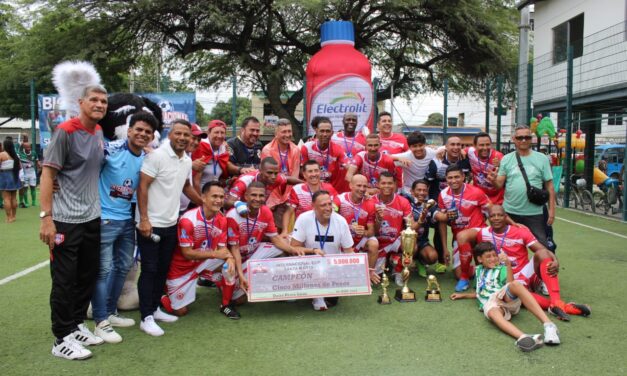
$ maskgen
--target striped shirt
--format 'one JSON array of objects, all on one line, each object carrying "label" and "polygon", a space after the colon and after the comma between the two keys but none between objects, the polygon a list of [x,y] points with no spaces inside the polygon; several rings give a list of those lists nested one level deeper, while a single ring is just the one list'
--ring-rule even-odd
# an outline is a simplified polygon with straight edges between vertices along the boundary
[{"label": "striped shirt", "polygon": [[50,143],[45,149],[43,165],[58,170],[57,179],[60,189],[53,194],[53,207],[52,216],[55,221],[70,223],[84,223],[100,217],[101,211],[98,185],[101,165],[104,157],[104,145],[102,131],[98,124],[93,131],[88,130],[76,117],[59,125],[53,134]]}]

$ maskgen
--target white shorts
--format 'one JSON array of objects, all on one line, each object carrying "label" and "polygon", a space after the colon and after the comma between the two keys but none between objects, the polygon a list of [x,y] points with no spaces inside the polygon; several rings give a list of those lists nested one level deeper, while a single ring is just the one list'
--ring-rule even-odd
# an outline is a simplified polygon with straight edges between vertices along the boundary
[{"label": "white shorts", "polygon": [[[262,242],[253,253],[242,265],[242,270],[244,275],[247,275],[248,266],[250,260],[254,260],[275,258],[283,255],[283,252],[277,248],[271,243],[266,242]],[[245,290],[239,287],[239,278],[236,281],[236,288],[233,293],[232,299],[237,299],[246,294]]]},{"label": "white shorts", "polygon": [[195,301],[196,295],[196,282],[198,278],[203,272],[218,269],[224,262],[224,260],[218,259],[208,259],[203,262],[197,268],[178,278],[166,280],[166,286],[168,295],[170,299],[172,308],[176,310],[187,306]]},{"label": "white shorts", "polygon": [[34,169],[28,169],[26,170],[22,169],[19,171],[19,175],[20,181],[21,181],[23,186],[29,186],[33,187],[37,186],[37,179],[36,174]]},{"label": "white shorts", "polygon": [[378,257],[375,264],[375,273],[379,274],[383,273],[383,268],[386,262],[389,253],[395,253],[399,251],[401,246],[401,240],[399,236],[394,242],[383,248],[379,249]]},{"label": "white shorts", "polygon": [[492,294],[484,305],[483,308],[484,314],[489,320],[490,318],[488,314],[490,310],[496,308],[500,308],[503,314],[505,320],[510,320],[512,315],[515,315],[519,313],[521,305],[521,302],[519,298],[517,298],[507,303],[504,299],[506,294],[508,293],[509,283],[508,283],[498,291]]},{"label": "white shorts", "polygon": [[366,243],[371,240],[375,242],[376,242],[378,248],[378,239],[377,241],[376,237],[373,236],[368,238],[364,237],[354,246],[355,250],[355,252],[367,252],[367,249],[365,249]]},{"label": "white shorts", "polygon": [[532,257],[529,261],[518,273],[514,274],[514,279],[520,283],[528,287],[534,287],[529,285],[534,278],[535,274],[534,260]]},{"label": "white shorts", "polygon": [[457,267],[461,266],[461,263],[459,254],[459,250],[458,246],[457,241],[453,241],[453,269],[457,268]]}]

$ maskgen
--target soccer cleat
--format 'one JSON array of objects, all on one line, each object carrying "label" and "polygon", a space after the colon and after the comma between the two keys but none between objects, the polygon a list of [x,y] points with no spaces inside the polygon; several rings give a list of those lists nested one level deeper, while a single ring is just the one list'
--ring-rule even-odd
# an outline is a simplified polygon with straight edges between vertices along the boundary
[{"label": "soccer cleat", "polygon": [[544,325],[544,343],[548,345],[558,345],[560,344],[559,331],[557,327],[554,323],[548,323]]},{"label": "soccer cleat", "polygon": [[224,314],[227,318],[234,320],[239,320],[241,317],[239,313],[235,310],[233,306],[230,305],[220,306],[220,312]]},{"label": "soccer cleat", "polygon": [[427,276],[427,270],[426,266],[419,262],[417,263],[417,267],[418,275],[421,277],[426,278]]},{"label": "soccer cleat", "polygon": [[122,337],[112,328],[111,323],[107,320],[103,320],[97,324],[93,334],[103,339],[107,343],[118,343],[122,342]]},{"label": "soccer cleat", "polygon": [[74,333],[72,333],[63,338],[63,339],[60,343],[54,342],[51,353],[54,356],[70,360],[80,360],[89,358],[93,355],[90,350],[84,348],[81,344],[76,341],[74,337]]},{"label": "soccer cleat", "polygon": [[135,325],[135,320],[121,316],[117,313],[111,315],[109,315],[108,320],[110,323],[112,327],[130,327]]},{"label": "soccer cleat", "polygon": [[570,321],[570,317],[564,310],[561,306],[563,306],[563,304],[560,306],[557,305],[549,307],[548,312],[553,315],[558,319],[562,321],[566,321],[566,322]]},{"label": "soccer cleat", "polygon": [[447,266],[444,264],[440,263],[436,263],[434,267],[435,272],[439,274],[444,274],[447,270]]},{"label": "soccer cleat", "polygon": [[521,351],[528,352],[535,350],[543,345],[542,336],[538,334],[534,335],[527,335],[525,334],[518,339],[515,344]]},{"label": "soccer cleat", "polygon": [[212,280],[199,277],[197,281],[197,285],[203,287],[216,287],[216,285]]},{"label": "soccer cleat", "polygon": [[145,318],[141,321],[140,326],[140,330],[141,330],[148,334],[152,336],[162,336],[164,333],[163,329],[161,329],[155,321],[153,316],[151,315]]},{"label": "soccer cleat", "polygon": [[99,345],[105,342],[103,339],[95,335],[83,324],[78,324],[78,330],[76,330],[72,333],[76,341],[80,344],[84,346]]},{"label": "soccer cleat", "polygon": [[328,308],[336,307],[339,302],[339,297],[327,297],[329,298],[324,298],[326,304]]},{"label": "soccer cleat", "polygon": [[171,301],[168,295],[162,295],[161,299],[160,300],[161,305],[167,313],[172,314],[173,314],[174,311],[171,305]]},{"label": "soccer cleat", "polygon": [[393,273],[394,278],[396,286],[403,287],[404,285],[402,278],[401,273]]},{"label": "soccer cleat", "polygon": [[27,208],[28,206],[22,202],[22,203],[19,204],[19,207],[22,208]]},{"label": "soccer cleat", "polygon": [[157,308],[157,309],[153,314],[154,320],[159,321],[170,323],[178,321],[178,317],[164,312],[159,308]]},{"label": "soccer cleat", "polygon": [[588,317],[591,313],[591,309],[588,305],[584,304],[579,304],[574,302],[570,302],[565,305],[564,310],[567,314],[583,316],[584,317]]},{"label": "soccer cleat", "polygon": [[468,290],[470,285],[468,280],[466,279],[460,279],[457,283],[455,287],[455,291],[458,292],[462,292]]},{"label": "soccer cleat", "polygon": [[312,300],[313,308],[316,311],[326,311],[328,308],[324,299],[325,298],[315,298]]}]

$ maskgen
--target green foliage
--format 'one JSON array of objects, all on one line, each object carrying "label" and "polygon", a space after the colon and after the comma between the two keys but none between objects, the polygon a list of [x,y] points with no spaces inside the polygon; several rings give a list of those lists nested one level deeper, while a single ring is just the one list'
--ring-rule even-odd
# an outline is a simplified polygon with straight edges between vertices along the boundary
[{"label": "green foliage", "polygon": [[442,126],[443,124],[443,115],[440,113],[431,113],[428,117],[428,119],[421,125],[430,126]]},{"label": "green foliage", "polygon": [[[232,101],[225,102],[220,100],[213,108],[209,116],[210,119],[218,119],[223,121],[230,126],[232,123]],[[236,122],[237,126],[240,126],[244,118],[251,116],[251,100],[247,98],[241,97],[237,97],[236,100],[237,111],[236,114]]]}]

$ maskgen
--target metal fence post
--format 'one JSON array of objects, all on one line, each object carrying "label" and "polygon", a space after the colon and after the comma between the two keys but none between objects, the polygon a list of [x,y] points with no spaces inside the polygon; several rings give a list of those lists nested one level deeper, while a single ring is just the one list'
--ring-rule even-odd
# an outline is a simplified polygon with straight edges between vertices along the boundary
[{"label": "metal fence post", "polygon": [[497,113],[496,136],[496,148],[499,152],[501,149],[501,138],[502,118],[501,120],[502,114],[502,107],[503,85],[503,76],[497,76]]},{"label": "metal fence post", "polygon": [[566,94],[566,137],[565,144],[566,164],[564,168],[565,174],[565,184],[563,205],[565,208],[569,208],[569,198],[571,189],[570,178],[572,171],[572,124],[573,120],[572,111],[573,77],[573,47],[568,45],[567,54],[567,71]]},{"label": "metal fence post", "polygon": [[378,112],[378,105],[377,94],[379,83],[379,79],[375,77],[373,80],[373,96],[374,108],[373,133],[377,133]]},{"label": "metal fence post", "polygon": [[447,134],[448,132],[448,80],[446,77],[443,82],[444,90],[443,95],[444,99],[443,118],[443,142],[446,144],[448,136]]},{"label": "metal fence post", "polygon": [[306,140],[308,135],[308,127],[307,106],[307,89],[306,91],[307,82],[306,75],[303,80],[303,95],[302,93],[303,101],[303,111],[302,130],[301,140]]},{"label": "metal fence post", "polygon": [[237,81],[236,76],[231,77],[232,87],[232,109],[231,113],[232,119],[232,137],[236,137],[237,107]]},{"label": "metal fence post", "polygon": [[485,133],[489,134],[490,124],[490,81],[486,79],[485,100],[485,107],[486,111],[485,120]]},{"label": "metal fence post", "polygon": [[[32,79],[30,83],[30,107],[31,127],[31,131],[32,139],[31,144],[33,150],[37,151],[36,128],[36,118],[35,113],[36,107],[35,102],[36,104],[35,95],[35,79]],[[37,168],[36,164],[33,168]],[[38,151],[37,153],[38,157],[39,155]]]},{"label": "metal fence post", "polygon": [[533,63],[528,63],[527,68],[527,106],[525,110],[526,111],[526,115],[524,124],[528,124],[529,121],[532,115],[532,104],[533,82]]}]

